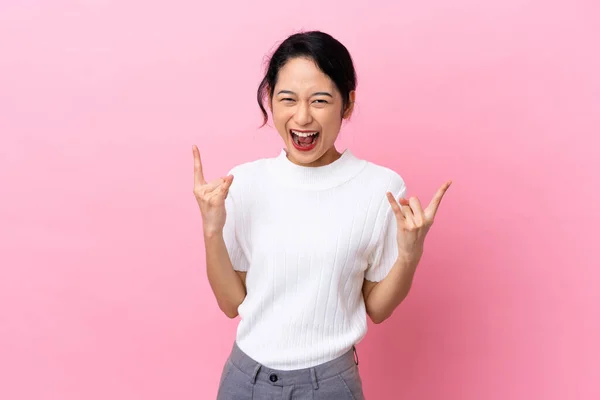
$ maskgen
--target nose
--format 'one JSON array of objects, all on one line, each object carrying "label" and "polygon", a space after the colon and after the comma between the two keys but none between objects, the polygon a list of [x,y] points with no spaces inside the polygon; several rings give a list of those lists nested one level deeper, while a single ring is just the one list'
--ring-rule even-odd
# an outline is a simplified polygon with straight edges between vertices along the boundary
[{"label": "nose", "polygon": [[297,109],[294,115],[294,122],[300,126],[302,126],[307,125],[311,123],[313,119],[311,113],[310,114],[310,109],[308,104],[303,102],[299,104]]}]

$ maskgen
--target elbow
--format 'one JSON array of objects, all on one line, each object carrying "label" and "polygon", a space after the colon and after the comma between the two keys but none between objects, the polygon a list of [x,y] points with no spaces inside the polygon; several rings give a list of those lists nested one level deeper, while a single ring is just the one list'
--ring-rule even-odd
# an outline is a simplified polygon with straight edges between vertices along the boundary
[{"label": "elbow", "polygon": [[370,315],[370,317],[373,323],[376,324],[380,324],[382,323],[389,318],[389,315]]},{"label": "elbow", "polygon": [[390,318],[395,310],[403,301],[406,297],[408,293],[405,293],[398,301],[380,308],[375,311],[368,312],[371,319],[375,324],[380,324]]},{"label": "elbow", "polygon": [[228,318],[232,319],[238,316],[239,315],[237,306],[224,304],[219,304],[220,309]]},{"label": "elbow", "polygon": [[384,310],[367,310],[367,313],[369,317],[374,324],[380,324],[387,320],[391,314]]}]

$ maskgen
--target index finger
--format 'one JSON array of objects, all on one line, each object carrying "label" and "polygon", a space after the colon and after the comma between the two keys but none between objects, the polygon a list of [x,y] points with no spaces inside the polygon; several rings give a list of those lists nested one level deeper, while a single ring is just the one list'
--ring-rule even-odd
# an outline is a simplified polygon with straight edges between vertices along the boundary
[{"label": "index finger", "polygon": [[194,184],[197,185],[202,185],[207,183],[205,180],[203,173],[201,159],[199,151],[196,145],[193,145],[194,167]]},{"label": "index finger", "polygon": [[452,181],[447,181],[436,193],[425,211],[426,217],[431,220],[436,214],[443,197],[447,190],[451,186]]}]

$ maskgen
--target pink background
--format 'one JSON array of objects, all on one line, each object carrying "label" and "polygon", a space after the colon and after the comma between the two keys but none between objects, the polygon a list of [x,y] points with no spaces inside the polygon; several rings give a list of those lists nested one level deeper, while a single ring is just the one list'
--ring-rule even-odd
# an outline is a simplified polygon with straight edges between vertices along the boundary
[{"label": "pink background", "polygon": [[598,253],[600,145],[600,7],[596,1],[455,0],[370,2],[366,1],[248,1],[226,2],[113,0],[63,1],[3,0],[0,11],[0,399],[57,400],[214,399],[222,366],[234,339],[237,320],[228,320],[218,309],[206,279],[200,215],[192,193],[192,143],[202,150],[207,178],[215,178],[241,162],[278,154],[281,142],[271,128],[257,129],[261,118],[254,99],[265,56],[284,37],[301,29],[320,29],[335,35],[349,48],[355,60],[359,78],[357,113],[343,131],[339,146],[372,161],[394,168],[406,179],[410,192],[427,202],[445,179],[454,179],[427,242],[426,252],[409,298],[385,324],[374,326],[358,348],[365,389],[368,399],[600,399],[600,257]]}]

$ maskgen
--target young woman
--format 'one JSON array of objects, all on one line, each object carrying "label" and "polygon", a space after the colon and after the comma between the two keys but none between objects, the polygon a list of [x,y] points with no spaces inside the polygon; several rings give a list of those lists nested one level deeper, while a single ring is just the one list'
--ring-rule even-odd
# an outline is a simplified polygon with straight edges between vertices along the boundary
[{"label": "young woman", "polygon": [[258,101],[266,124],[268,117],[265,105],[270,109],[274,125],[283,141],[284,147],[279,155],[239,165],[226,176],[209,183],[205,182],[198,149],[193,146],[195,183],[194,192],[202,214],[208,277],[220,308],[230,319],[240,315],[237,337],[223,370],[218,393],[219,400],[270,399],[364,399],[355,346],[367,332],[367,314],[376,324],[386,320],[407,295],[423,250],[424,241],[449,182],[442,186],[424,210],[416,197],[406,198],[407,189],[401,176],[394,171],[356,157],[348,150],[341,152],[334,146],[343,120],[351,116],[356,96],[356,77],[352,59],[346,48],[330,35],[320,32],[306,32],[289,36],[272,55],[265,76],[258,89]]}]

